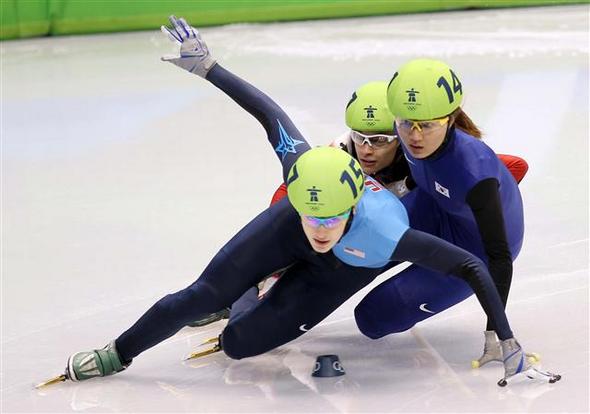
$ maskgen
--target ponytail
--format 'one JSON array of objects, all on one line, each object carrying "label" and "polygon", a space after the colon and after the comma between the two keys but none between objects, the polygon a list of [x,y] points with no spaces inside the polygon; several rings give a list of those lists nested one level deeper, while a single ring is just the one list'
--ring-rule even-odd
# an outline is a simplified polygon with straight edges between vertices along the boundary
[{"label": "ponytail", "polygon": [[461,130],[477,139],[482,139],[482,132],[477,126],[459,106],[451,115],[451,116],[454,121],[454,125]]}]

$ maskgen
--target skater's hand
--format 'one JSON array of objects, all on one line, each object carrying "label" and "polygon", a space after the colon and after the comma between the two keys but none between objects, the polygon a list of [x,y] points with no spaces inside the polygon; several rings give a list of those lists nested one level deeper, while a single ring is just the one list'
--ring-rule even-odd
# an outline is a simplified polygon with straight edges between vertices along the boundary
[{"label": "skater's hand", "polygon": [[178,18],[170,15],[169,19],[172,29],[161,25],[161,31],[168,36],[170,40],[180,45],[179,56],[164,56],[160,59],[171,63],[189,72],[205,78],[210,69],[217,63],[212,57],[206,44],[201,37],[197,29],[192,27],[182,18]]}]

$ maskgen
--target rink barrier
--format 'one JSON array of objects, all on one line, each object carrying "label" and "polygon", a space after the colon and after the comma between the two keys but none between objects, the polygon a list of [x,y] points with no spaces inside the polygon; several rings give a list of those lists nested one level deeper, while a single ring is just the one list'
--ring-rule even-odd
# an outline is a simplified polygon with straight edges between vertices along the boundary
[{"label": "rink barrier", "polygon": [[588,4],[589,0],[425,0],[418,1],[380,0],[369,1],[359,0],[201,0],[197,1],[175,0],[165,1],[143,0],[126,1],[98,0],[0,0],[0,40],[55,35],[64,35],[149,30],[154,30],[166,23],[168,14],[183,16],[195,26],[202,27],[234,23],[286,21],[323,19],[457,10],[576,4]]}]

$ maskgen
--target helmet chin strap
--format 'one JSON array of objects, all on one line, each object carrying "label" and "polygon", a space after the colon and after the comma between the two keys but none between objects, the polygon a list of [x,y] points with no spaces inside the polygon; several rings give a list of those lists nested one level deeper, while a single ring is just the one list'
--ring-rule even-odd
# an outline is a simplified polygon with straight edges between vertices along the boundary
[{"label": "helmet chin strap", "polygon": [[356,206],[353,206],[351,210],[351,212],[347,220],[347,222],[345,226],[345,228],[342,235],[340,239],[348,232],[352,224],[352,221],[356,211]]}]

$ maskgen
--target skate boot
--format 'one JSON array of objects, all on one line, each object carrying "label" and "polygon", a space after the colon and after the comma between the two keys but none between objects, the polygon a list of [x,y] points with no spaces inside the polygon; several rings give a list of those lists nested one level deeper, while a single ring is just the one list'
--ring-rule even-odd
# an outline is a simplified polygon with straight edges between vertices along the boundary
[{"label": "skate boot", "polygon": [[498,381],[498,385],[502,387],[506,386],[509,380],[513,378],[518,374],[522,374],[532,380],[542,380],[551,383],[555,383],[561,379],[561,375],[552,373],[547,371],[543,371],[533,366],[523,349],[515,338],[511,338],[500,342],[501,346],[505,371],[504,377]]},{"label": "skate boot", "polygon": [[[495,331],[492,330],[488,331],[484,331],[484,336],[485,338],[483,355],[477,360],[472,360],[472,368],[479,368],[491,361],[503,362],[500,344],[496,337]],[[538,363],[540,360],[540,355],[533,352],[531,353],[526,353],[527,361],[532,364]]]},{"label": "skate boot", "polygon": [[93,378],[111,375],[124,370],[130,365],[130,362],[126,364],[122,363],[119,355],[115,347],[115,342],[114,340],[101,349],[76,353],[69,357],[67,362],[66,373],[67,378],[75,382],[82,381]]},{"label": "skate boot", "polygon": [[484,331],[484,336],[485,338],[483,355],[477,360],[472,360],[472,368],[478,368],[484,365],[489,362],[494,361],[502,362],[502,353],[500,345],[496,338],[495,331]]},{"label": "skate boot", "polygon": [[217,312],[203,315],[194,321],[187,324],[187,326],[192,327],[200,327],[205,326],[223,319],[228,319],[230,312],[229,308],[225,308]]}]

